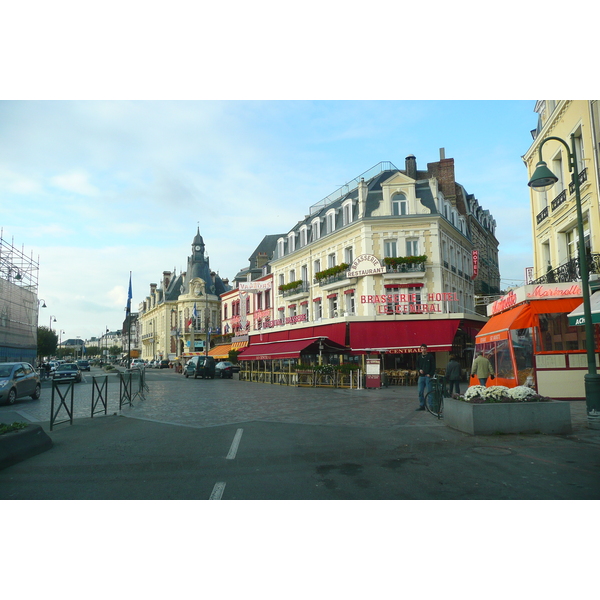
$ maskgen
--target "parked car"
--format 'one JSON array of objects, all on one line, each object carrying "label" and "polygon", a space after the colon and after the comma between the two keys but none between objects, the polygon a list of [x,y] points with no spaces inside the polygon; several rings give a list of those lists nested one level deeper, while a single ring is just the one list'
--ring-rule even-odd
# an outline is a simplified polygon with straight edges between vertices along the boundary
[{"label": "parked car", "polygon": [[162,369],[165,368],[169,368],[170,362],[168,359],[164,359],[162,360],[161,360],[158,366],[158,368]]},{"label": "parked car", "polygon": [[130,369],[142,369],[146,367],[146,364],[144,360],[140,358],[134,358],[133,360],[132,358],[130,365]]},{"label": "parked car", "polygon": [[29,396],[35,400],[40,399],[41,387],[39,375],[29,363],[22,363],[0,363],[0,401],[9,404],[14,404],[17,398]]},{"label": "parked car", "polygon": [[78,360],[77,362],[78,368],[79,366],[80,371],[91,371],[90,362],[86,360]]},{"label": "parked car", "polygon": [[63,363],[57,367],[53,378],[55,382],[70,382],[68,381],[81,382],[82,380],[82,375],[80,369],[76,363]]},{"label": "parked car", "polygon": [[214,357],[210,356],[193,356],[185,367],[184,374],[186,378],[193,376],[194,378],[201,377],[214,379],[215,375],[215,369],[216,365]]},{"label": "parked car", "polygon": [[232,362],[226,361],[222,361],[217,363],[215,369],[216,374],[221,378],[232,378],[234,371],[234,366]]},{"label": "parked car", "polygon": [[59,365],[61,363],[58,361],[49,361],[51,372],[52,373],[54,372]]}]

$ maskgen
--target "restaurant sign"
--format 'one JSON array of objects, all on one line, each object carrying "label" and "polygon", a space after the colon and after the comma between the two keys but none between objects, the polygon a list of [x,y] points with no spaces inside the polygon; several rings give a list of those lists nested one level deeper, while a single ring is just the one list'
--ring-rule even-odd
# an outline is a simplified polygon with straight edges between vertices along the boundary
[{"label": "restaurant sign", "polygon": [[381,263],[379,259],[374,255],[362,254],[353,261],[347,272],[347,278],[360,277],[370,275],[381,274],[386,272],[386,268]]},{"label": "restaurant sign", "polygon": [[240,282],[238,285],[238,290],[246,292],[259,292],[272,289],[272,281],[270,280],[268,281],[262,281]]},{"label": "restaurant sign", "polygon": [[507,294],[495,302],[487,305],[487,315],[490,316],[502,312],[526,301],[535,300],[567,298],[573,298],[582,297],[582,289],[580,283],[566,282],[568,283],[558,283],[534,285],[526,285],[511,291]]}]

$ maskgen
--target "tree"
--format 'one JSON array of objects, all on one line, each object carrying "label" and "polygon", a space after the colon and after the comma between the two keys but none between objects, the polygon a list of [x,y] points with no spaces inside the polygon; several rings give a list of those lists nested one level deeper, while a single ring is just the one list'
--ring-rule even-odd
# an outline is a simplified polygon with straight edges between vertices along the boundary
[{"label": "tree", "polygon": [[113,345],[109,347],[108,351],[110,355],[118,355],[121,351],[121,347],[117,345]]},{"label": "tree", "polygon": [[56,332],[45,326],[39,326],[37,329],[37,353],[38,357],[48,357],[56,354],[58,342],[58,336]]}]

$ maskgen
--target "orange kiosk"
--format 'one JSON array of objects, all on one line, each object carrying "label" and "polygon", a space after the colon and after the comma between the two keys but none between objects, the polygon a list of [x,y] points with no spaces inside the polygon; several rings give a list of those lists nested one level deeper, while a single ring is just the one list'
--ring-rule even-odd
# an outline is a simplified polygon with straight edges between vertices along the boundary
[{"label": "orange kiosk", "polygon": [[[539,394],[556,399],[585,399],[584,376],[587,372],[587,360],[584,328],[569,325],[568,314],[582,303],[581,284],[577,282],[523,286],[514,290],[487,307],[489,320],[476,336],[475,352],[482,352],[492,363],[496,376],[495,380],[488,379],[487,385],[503,385],[509,387],[524,385],[533,386]],[[478,385],[477,377],[471,376],[470,385]]]}]

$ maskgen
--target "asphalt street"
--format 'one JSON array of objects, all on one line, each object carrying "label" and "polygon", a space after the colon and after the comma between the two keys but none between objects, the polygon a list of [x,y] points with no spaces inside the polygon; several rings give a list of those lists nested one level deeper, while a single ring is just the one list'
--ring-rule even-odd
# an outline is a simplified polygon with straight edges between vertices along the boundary
[{"label": "asphalt street", "polygon": [[119,410],[119,377],[108,375],[107,413],[91,417],[93,376],[104,382],[103,373],[97,368],[74,388],[74,422],[50,426],[51,387],[45,382],[41,400],[22,399],[11,407],[0,406],[0,422],[27,421],[40,424],[52,439],[54,448],[0,471],[0,499],[219,499],[228,500],[333,499],[598,499],[600,495],[600,432],[587,429],[584,402],[570,402],[574,433],[567,435],[516,435],[472,436],[455,431],[428,413],[418,412],[416,387],[392,387],[373,390],[314,389],[252,383],[236,380],[192,380],[168,370],[147,371],[147,392]]}]

